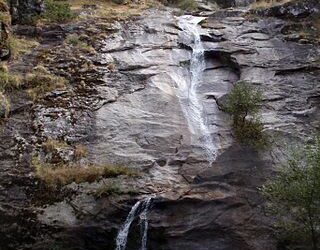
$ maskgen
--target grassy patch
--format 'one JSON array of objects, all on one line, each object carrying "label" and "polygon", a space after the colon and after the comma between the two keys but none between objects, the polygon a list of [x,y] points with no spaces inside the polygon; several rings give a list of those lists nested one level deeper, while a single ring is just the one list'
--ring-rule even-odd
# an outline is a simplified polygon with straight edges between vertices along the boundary
[{"label": "grassy patch", "polygon": [[196,10],[198,6],[195,0],[163,0],[161,1],[164,5],[177,7],[183,10],[187,11],[191,11]]},{"label": "grassy patch", "polygon": [[80,144],[79,144],[75,146],[74,152],[74,156],[75,160],[79,160],[87,156],[87,151],[85,147],[86,146],[84,146]]},{"label": "grassy patch", "polygon": [[65,41],[68,44],[78,48],[79,49],[85,52],[94,52],[94,48],[87,43],[87,42],[82,40],[81,37],[75,34],[70,34],[72,35],[68,35]]},{"label": "grassy patch", "polygon": [[93,182],[103,177],[106,178],[116,177],[122,175],[133,176],[136,174],[130,169],[125,167],[108,165],[104,166],[96,165],[78,166],[74,165],[68,165],[60,164],[56,165],[44,163],[43,165],[38,158],[34,157],[32,160],[32,163],[35,168],[37,177],[48,185],[51,186],[61,186],[66,185],[72,183]]},{"label": "grassy patch", "polygon": [[0,64],[0,91],[11,91],[20,87],[22,81],[20,76],[15,74],[11,74],[6,64]]},{"label": "grassy patch", "polygon": [[53,152],[58,149],[63,148],[67,148],[68,146],[66,142],[52,139],[48,139],[47,141],[42,144],[45,151],[48,152]]},{"label": "grassy patch", "polygon": [[43,15],[42,16],[47,22],[52,23],[57,23],[66,22],[70,21],[75,17],[71,10],[70,5],[68,2],[63,1],[45,0],[45,11]]},{"label": "grassy patch", "polygon": [[67,85],[67,81],[65,78],[53,75],[47,69],[42,66],[38,66],[33,69],[32,73],[27,74],[26,77],[26,82],[29,88],[28,93],[33,100],[40,98],[45,94],[56,89],[63,88]]},{"label": "grassy patch", "polygon": [[20,38],[12,36],[8,39],[8,46],[10,50],[12,59],[16,59],[25,54],[29,52],[34,48],[40,44],[35,40],[33,39]]},{"label": "grassy patch", "polygon": [[[96,17],[103,18],[107,22],[118,20],[125,20],[133,16],[140,16],[143,10],[151,7],[160,6],[160,4],[158,1],[150,0],[142,0],[138,2],[129,1],[115,0],[116,2],[111,1],[87,0],[69,0],[70,5],[72,10],[76,12],[80,12],[83,11],[82,5],[95,5],[98,7],[88,16],[92,17]],[[80,16],[80,18],[88,18],[85,14],[84,16]],[[120,4],[123,2],[124,4]]]},{"label": "grassy patch", "polygon": [[127,194],[130,195],[137,195],[138,193],[137,191],[133,190],[124,190],[117,185],[117,183],[113,182],[109,183],[106,183],[96,191],[95,196],[96,198],[100,198],[104,196],[117,195]]}]

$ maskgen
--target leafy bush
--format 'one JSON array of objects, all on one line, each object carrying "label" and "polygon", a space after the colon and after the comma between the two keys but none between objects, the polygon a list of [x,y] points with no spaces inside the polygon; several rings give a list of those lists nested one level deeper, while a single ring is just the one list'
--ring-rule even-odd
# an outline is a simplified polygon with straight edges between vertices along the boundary
[{"label": "leafy bush", "polygon": [[233,119],[233,127],[235,135],[239,142],[248,145],[258,148],[263,146],[267,144],[266,138],[263,133],[263,125],[260,120],[257,116],[260,106],[262,100],[262,96],[261,92],[253,87],[250,83],[243,81],[238,81],[234,86],[230,93],[228,95],[225,103],[223,106],[223,110],[231,115]]},{"label": "leafy bush", "polygon": [[268,143],[267,137],[266,136],[263,132],[263,125],[259,119],[255,117],[255,119],[246,120],[242,123],[239,123],[236,127],[234,124],[233,128],[235,135],[235,136],[239,142],[245,145],[248,145],[256,149],[260,149],[265,147]]},{"label": "leafy bush", "polygon": [[49,22],[56,23],[65,22],[69,21],[74,18],[74,16],[72,12],[69,4],[65,2],[57,2],[53,0],[45,0],[45,11],[43,15],[44,18]]},{"label": "leafy bush", "polygon": [[318,243],[320,236],[320,140],[318,137],[314,146],[307,145],[303,150],[293,153],[285,166],[281,167],[277,176],[274,180],[267,182],[262,188],[262,193],[268,202],[268,211],[277,216],[278,221],[277,226],[282,234],[290,237],[292,241],[303,243],[310,243],[314,250],[318,249]]},{"label": "leafy bush", "polygon": [[234,86],[227,98],[226,103],[224,107],[224,111],[232,115],[233,117],[234,124],[243,123],[248,115],[255,115],[259,110],[260,104],[262,100],[262,96],[261,92],[257,90],[249,83],[245,81],[238,81]]}]

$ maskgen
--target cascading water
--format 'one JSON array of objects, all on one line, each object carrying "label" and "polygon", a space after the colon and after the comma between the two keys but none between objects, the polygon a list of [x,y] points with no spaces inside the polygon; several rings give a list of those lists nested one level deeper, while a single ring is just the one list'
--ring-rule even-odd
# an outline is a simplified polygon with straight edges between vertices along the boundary
[{"label": "cascading water", "polygon": [[139,222],[141,225],[141,230],[142,234],[141,245],[140,250],[147,250],[146,245],[147,247],[147,238],[148,224],[148,220],[147,215],[152,201],[152,197],[149,197],[144,200],[141,200],[136,203],[135,204],[132,208],[127,217],[125,222],[120,229],[116,239],[116,250],[125,250],[126,248],[127,241],[130,228],[131,225],[137,216],[139,216]]},{"label": "cascading water", "polygon": [[148,197],[144,203],[144,207],[142,212],[140,215],[141,229],[142,235],[141,246],[140,250],[147,250],[147,242],[148,224],[148,220],[147,215],[149,208],[151,204],[152,199],[150,196],[149,199]]},{"label": "cascading water", "polygon": [[190,72],[191,74],[189,84],[183,79],[175,74],[171,74],[171,76],[178,86],[178,96],[185,116],[188,122],[188,125],[193,137],[194,141],[198,142],[205,151],[210,164],[216,159],[216,148],[213,143],[209,129],[205,118],[204,117],[204,109],[196,91],[201,83],[203,71],[205,70],[205,66],[204,49],[201,40],[198,25],[204,18],[191,16],[183,16],[179,18],[178,25],[182,29],[183,35],[191,40],[192,54],[190,62]]}]

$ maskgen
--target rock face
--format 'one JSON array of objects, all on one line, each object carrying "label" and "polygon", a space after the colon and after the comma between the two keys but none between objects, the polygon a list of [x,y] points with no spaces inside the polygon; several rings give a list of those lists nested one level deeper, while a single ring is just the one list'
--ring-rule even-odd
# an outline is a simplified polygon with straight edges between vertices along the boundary
[{"label": "rock face", "polygon": [[294,18],[294,19],[307,17],[313,14],[319,14],[320,10],[320,5],[319,1],[315,0],[310,0],[302,1],[296,0],[281,5],[277,5],[269,8],[258,10],[256,11],[258,15],[271,16],[281,18]]},{"label": "rock face", "polygon": [[9,1],[10,7],[10,11],[12,18],[12,20],[13,24],[24,23],[30,21],[30,20],[33,16],[41,14],[41,13],[44,9],[44,1],[42,0],[11,0]]},{"label": "rock face", "polygon": [[11,18],[7,4],[5,1],[0,1],[0,11],[1,15],[0,26],[1,29],[0,34],[0,56],[1,60],[5,60],[9,58],[10,57],[10,53],[8,43],[11,31]]},{"label": "rock face", "polygon": [[247,6],[254,2],[256,0],[212,0],[215,2],[220,6],[218,7],[225,8],[236,7],[240,7]]},{"label": "rock face", "polygon": [[[112,34],[107,33],[105,38],[96,42],[97,55],[82,56],[72,55],[73,51],[61,45],[60,36],[55,36],[55,47],[51,52],[55,57],[47,63],[47,67],[60,73],[72,80],[69,88],[50,93],[30,111],[30,107],[21,109],[18,100],[14,101],[14,114],[5,125],[1,148],[0,209],[0,236],[3,240],[5,249],[114,249],[116,234],[132,206],[137,200],[152,196],[153,203],[149,210],[148,249],[182,250],[273,250],[278,248],[271,226],[272,220],[264,215],[263,201],[257,190],[273,173],[274,169],[283,159],[283,141],[298,141],[319,128],[319,47],[309,43],[303,44],[286,40],[281,32],[287,24],[285,20],[270,18],[251,20],[239,16],[239,10],[224,10],[206,17],[199,26],[192,26],[194,32],[190,35],[170,10],[147,10],[141,17],[115,25]],[[81,142],[88,150],[88,161],[100,164],[124,165],[135,169],[140,175],[135,178],[103,179],[92,183],[70,184],[60,192],[46,191],[37,183],[29,163],[32,153],[43,153],[40,148],[30,146],[48,138],[62,139],[69,144]],[[272,147],[262,153],[238,144],[233,138],[229,118],[218,107],[237,80],[251,81],[263,91],[264,101],[261,115],[266,132],[279,138]],[[206,126],[217,155],[213,162],[209,162],[203,144],[204,136],[191,130],[187,109],[192,105],[187,96],[192,78],[191,63],[196,40],[194,34],[199,32],[204,59],[203,72],[196,89],[197,98],[201,104]],[[114,182],[126,190],[134,189],[139,193],[133,198],[128,195],[96,197],[95,192],[105,185]],[[129,234],[127,250],[139,249],[141,242],[139,227],[135,219]],[[76,26],[59,27],[64,37],[67,31],[82,32],[80,24]],[[102,32],[101,24],[90,23],[90,32]],[[42,55],[44,46],[34,53]]]}]

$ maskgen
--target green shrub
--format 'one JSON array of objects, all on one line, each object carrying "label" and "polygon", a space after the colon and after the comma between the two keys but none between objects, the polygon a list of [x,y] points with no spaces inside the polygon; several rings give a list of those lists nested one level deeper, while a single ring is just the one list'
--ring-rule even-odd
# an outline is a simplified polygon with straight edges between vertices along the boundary
[{"label": "green shrub", "polygon": [[267,211],[276,216],[277,220],[276,225],[281,235],[292,241],[293,244],[301,243],[311,245],[314,250],[319,249],[318,244],[320,237],[320,139],[317,137],[315,145],[307,145],[301,150],[292,153],[286,165],[281,167],[275,179],[268,182],[262,187],[262,193],[267,200]]},{"label": "green shrub", "polygon": [[48,22],[57,23],[61,22],[65,22],[69,21],[74,18],[74,14],[72,12],[69,4],[65,2],[57,2],[53,0],[45,0],[45,11],[43,15],[43,16]]},{"label": "green shrub", "polygon": [[260,149],[266,147],[268,144],[267,136],[263,133],[263,125],[259,119],[255,118],[255,119],[246,120],[242,123],[240,123],[236,126],[233,126],[233,131],[234,129],[235,136],[239,142],[245,145],[248,145],[256,149]]},{"label": "green shrub", "polygon": [[259,110],[260,104],[262,100],[262,96],[261,92],[253,87],[249,82],[243,81],[238,81],[234,86],[230,93],[228,95],[226,102],[224,106],[224,111],[232,115],[233,117],[234,124],[243,123],[248,115],[255,115]]},{"label": "green shrub", "polygon": [[233,129],[236,137],[239,142],[253,147],[258,148],[265,146],[267,143],[266,137],[263,133],[263,125],[260,120],[257,116],[260,106],[262,100],[262,96],[261,92],[253,87],[250,83],[243,81],[238,81],[234,86],[230,93],[228,95],[225,103],[222,108],[226,112],[232,115],[233,121]]}]

